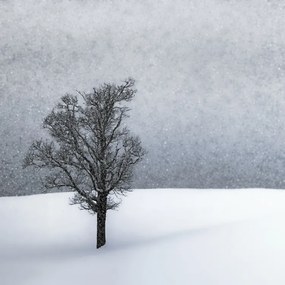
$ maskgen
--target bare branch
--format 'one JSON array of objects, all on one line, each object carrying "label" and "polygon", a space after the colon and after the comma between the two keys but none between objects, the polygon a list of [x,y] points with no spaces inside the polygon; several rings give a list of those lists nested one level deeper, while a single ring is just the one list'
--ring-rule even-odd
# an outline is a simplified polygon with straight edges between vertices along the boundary
[{"label": "bare branch", "polygon": [[129,109],[121,103],[131,101],[136,92],[133,79],[127,79],[120,85],[104,84],[98,88],[94,88],[92,93],[85,93],[78,91],[79,99],[74,95],[66,94],[48,116],[44,120],[43,126],[51,136],[51,141],[37,140],[31,146],[24,161],[24,167],[31,166],[49,171],[45,178],[45,185],[46,189],[55,188],[65,188],[73,190],[76,194],[71,203],[79,204],[81,208],[96,213],[105,200],[107,209],[115,209],[119,204],[108,194],[122,194],[130,189],[134,166],[142,159],[144,152],[138,138],[132,137],[127,129],[122,127],[122,123],[128,115]]}]

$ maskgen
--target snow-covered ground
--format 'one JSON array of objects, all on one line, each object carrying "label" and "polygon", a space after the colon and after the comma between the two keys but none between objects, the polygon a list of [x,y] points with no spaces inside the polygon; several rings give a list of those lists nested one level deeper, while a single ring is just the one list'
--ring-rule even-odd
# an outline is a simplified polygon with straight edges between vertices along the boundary
[{"label": "snow-covered ground", "polygon": [[96,234],[96,217],[69,205],[70,193],[50,194],[22,197],[0,198],[0,285],[57,285],[66,284],[103,285],[107,284],[138,285],[158,284],[167,285],[179,284],[212,285],[241,285],[285,284],[285,192],[281,190],[264,190],[260,189],[242,190],[200,190],[178,189],[154,189],[150,190],[136,190],[125,197],[118,211],[108,212],[108,245],[99,250],[95,250]]}]

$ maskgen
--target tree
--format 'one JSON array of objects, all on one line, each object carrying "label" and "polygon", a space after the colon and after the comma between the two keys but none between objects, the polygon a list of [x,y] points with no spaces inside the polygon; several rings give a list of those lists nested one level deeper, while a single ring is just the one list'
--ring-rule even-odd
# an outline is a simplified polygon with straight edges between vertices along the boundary
[{"label": "tree", "polygon": [[47,140],[41,139],[33,142],[24,160],[24,167],[33,166],[39,169],[48,169],[44,179],[45,188],[67,188],[76,192],[72,200],[72,204],[79,204],[81,209],[87,210],[93,214],[97,212],[97,249],[106,243],[105,223],[107,210],[116,208],[120,203],[113,198],[130,190],[131,183],[134,166],[142,159],[144,152],[139,138],[131,135],[129,130],[122,125],[130,109],[123,104],[132,100],[136,92],[134,88],[134,80],[128,79],[121,85],[105,84],[87,94],[78,92],[78,96],[74,95],[66,95],[62,97],[60,102],[44,120],[43,128],[47,130],[51,138]]}]

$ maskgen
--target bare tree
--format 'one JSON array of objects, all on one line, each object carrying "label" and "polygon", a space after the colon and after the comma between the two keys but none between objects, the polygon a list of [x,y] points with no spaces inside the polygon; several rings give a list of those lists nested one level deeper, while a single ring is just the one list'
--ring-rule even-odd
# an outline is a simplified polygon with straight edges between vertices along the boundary
[{"label": "bare tree", "polygon": [[135,164],[141,160],[144,154],[139,138],[132,136],[127,128],[122,126],[123,121],[128,115],[129,108],[123,104],[132,100],[136,92],[134,88],[134,80],[128,78],[122,85],[106,84],[94,89],[92,93],[77,93],[81,96],[68,95],[62,96],[61,101],[45,119],[43,125],[53,140],[37,140],[31,145],[24,162],[24,166],[33,166],[40,169],[48,169],[48,175],[45,176],[44,183],[46,188],[68,188],[76,192],[71,203],[79,204],[81,208],[97,214],[97,249],[106,243],[105,223],[107,210],[116,208],[120,202],[113,199],[114,195],[121,194],[130,190],[130,185]]}]

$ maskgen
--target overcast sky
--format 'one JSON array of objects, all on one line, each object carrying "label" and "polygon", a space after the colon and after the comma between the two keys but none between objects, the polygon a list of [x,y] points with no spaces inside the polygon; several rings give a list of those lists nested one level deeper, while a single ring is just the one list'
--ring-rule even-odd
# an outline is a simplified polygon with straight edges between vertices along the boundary
[{"label": "overcast sky", "polygon": [[1,0],[0,5],[0,121],[1,148],[0,153],[2,160],[14,161],[6,170],[19,164],[19,159],[34,138],[40,136],[41,122],[62,95],[79,91],[87,91],[104,82],[118,82],[130,76],[136,80],[137,96],[133,103],[129,124],[133,132],[140,136],[148,153],[138,170],[134,186],[142,187],[285,187],[285,75],[285,2],[276,0],[159,0],[155,1],[123,0],[65,0],[61,1],[25,0]]}]

